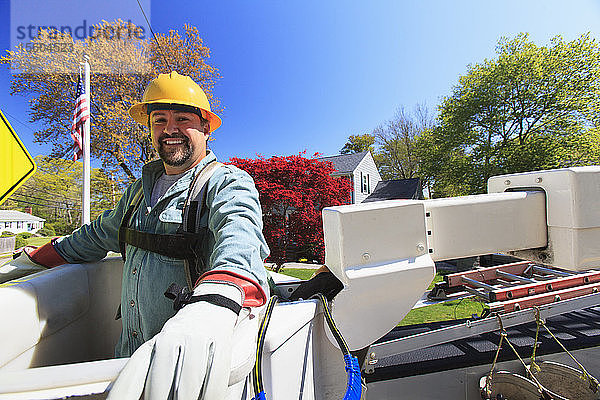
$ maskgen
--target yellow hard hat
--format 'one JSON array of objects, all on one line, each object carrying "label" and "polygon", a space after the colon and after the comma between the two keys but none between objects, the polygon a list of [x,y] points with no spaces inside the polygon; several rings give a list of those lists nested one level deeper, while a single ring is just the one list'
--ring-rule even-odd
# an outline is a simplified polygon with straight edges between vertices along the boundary
[{"label": "yellow hard hat", "polygon": [[215,130],[221,125],[221,119],[211,111],[210,105],[207,96],[200,86],[189,77],[177,73],[174,71],[167,74],[161,74],[149,83],[143,95],[142,102],[134,105],[129,109],[129,113],[134,120],[141,124],[148,124],[149,105],[154,104],[158,105],[153,109],[163,109],[162,105],[164,104],[166,109],[182,109],[185,111],[196,109],[201,110],[202,117],[208,120],[210,133]]}]

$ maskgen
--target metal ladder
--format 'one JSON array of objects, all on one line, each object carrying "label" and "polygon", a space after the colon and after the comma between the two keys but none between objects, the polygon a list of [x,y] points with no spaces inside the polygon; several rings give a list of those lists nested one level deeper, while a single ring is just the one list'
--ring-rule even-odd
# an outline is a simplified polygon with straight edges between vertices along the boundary
[{"label": "metal ladder", "polygon": [[590,271],[582,273],[546,268],[527,261],[514,263],[478,269],[446,275],[443,282],[438,283],[428,296],[431,299],[447,299],[453,294],[464,292],[474,295],[488,303],[491,312],[507,313],[591,294],[598,293],[600,289],[600,271]]}]

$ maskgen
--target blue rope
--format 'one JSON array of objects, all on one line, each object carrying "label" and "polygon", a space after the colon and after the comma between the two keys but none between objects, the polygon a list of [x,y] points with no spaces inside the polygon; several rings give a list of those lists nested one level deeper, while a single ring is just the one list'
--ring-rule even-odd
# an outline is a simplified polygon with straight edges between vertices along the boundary
[{"label": "blue rope", "polygon": [[260,392],[256,395],[256,396],[251,399],[253,400],[266,400],[266,395],[264,390]]},{"label": "blue rope", "polygon": [[345,395],[343,400],[359,400],[361,397],[362,388],[361,379],[361,373],[360,368],[358,363],[358,359],[350,354],[346,354],[344,357],[345,365],[346,365],[345,369],[347,372],[347,387]]}]

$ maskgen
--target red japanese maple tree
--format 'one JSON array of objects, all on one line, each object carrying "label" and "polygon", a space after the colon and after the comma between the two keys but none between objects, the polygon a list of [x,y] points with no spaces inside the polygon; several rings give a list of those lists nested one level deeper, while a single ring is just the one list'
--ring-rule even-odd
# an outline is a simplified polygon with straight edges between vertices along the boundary
[{"label": "red japanese maple tree", "polygon": [[324,242],[321,211],[324,207],[350,203],[351,183],[347,178],[337,178],[330,176],[334,169],[330,162],[316,159],[317,154],[308,159],[301,154],[291,156],[265,158],[261,156],[255,159],[231,158],[230,163],[248,172],[253,178],[259,193],[263,212],[264,234],[271,251],[268,261],[280,264],[287,261],[296,261],[299,257],[324,263]]}]

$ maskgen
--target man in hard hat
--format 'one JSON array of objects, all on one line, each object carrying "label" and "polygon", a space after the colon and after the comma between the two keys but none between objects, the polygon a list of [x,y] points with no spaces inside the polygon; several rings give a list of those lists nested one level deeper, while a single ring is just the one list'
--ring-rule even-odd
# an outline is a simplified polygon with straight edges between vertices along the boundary
[{"label": "man in hard hat", "polygon": [[[211,109],[204,91],[191,78],[172,72],[155,78],[145,90],[142,101],[128,110],[134,120],[149,127],[153,146],[161,158],[142,167],[142,177],[129,186],[114,209],[103,213],[93,222],[83,226],[71,234],[20,256],[22,263],[33,262],[49,267],[67,263],[93,262],[104,258],[108,251],[121,252],[125,259],[120,310],[123,322],[121,335],[116,351],[118,356],[133,356],[115,384],[112,396],[138,398],[142,391],[151,398],[167,398],[173,390],[178,398],[198,398],[201,390],[205,398],[221,398],[228,383],[233,330],[244,319],[251,319],[252,307],[262,306],[268,297],[267,273],[262,264],[269,251],[262,233],[262,216],[257,191],[250,175],[233,166],[218,164],[214,153],[207,149],[209,134],[220,126],[221,120]],[[173,283],[170,293],[180,311],[174,311],[173,302],[162,294]],[[195,179],[203,179],[207,182],[200,189]],[[190,195],[190,188],[198,188],[200,194]]]}]

